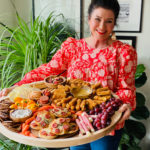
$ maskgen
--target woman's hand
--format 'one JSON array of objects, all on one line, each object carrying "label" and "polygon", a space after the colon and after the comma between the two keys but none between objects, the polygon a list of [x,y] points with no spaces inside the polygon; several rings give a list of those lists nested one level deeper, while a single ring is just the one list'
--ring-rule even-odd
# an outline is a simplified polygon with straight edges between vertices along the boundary
[{"label": "woman's hand", "polygon": [[9,92],[10,91],[9,88],[4,88],[4,89],[0,91],[0,97],[7,96],[7,95]]},{"label": "woman's hand", "polygon": [[119,109],[119,111],[123,113],[123,115],[120,121],[118,122],[121,123],[126,120],[128,120],[131,114],[131,109],[132,111],[130,104],[123,104]]},{"label": "woman's hand", "polygon": [[4,88],[4,89],[0,91],[0,97],[7,96],[9,92],[10,92],[17,86],[13,86],[9,88]]}]

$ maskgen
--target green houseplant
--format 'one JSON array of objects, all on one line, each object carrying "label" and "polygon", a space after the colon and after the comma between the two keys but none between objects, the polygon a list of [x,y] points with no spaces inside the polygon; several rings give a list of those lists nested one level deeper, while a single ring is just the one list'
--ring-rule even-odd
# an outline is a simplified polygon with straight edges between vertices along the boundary
[{"label": "green houseplant", "polygon": [[[30,24],[27,23],[17,15],[18,21],[18,27],[14,29],[10,28],[6,25],[1,22],[0,23],[4,30],[4,31],[0,37],[0,90],[4,88],[12,86],[15,82],[20,81],[24,74],[37,67],[44,63],[46,63],[50,61],[55,52],[59,49],[61,44],[66,38],[71,36],[74,37],[76,36],[76,32],[71,26],[67,24],[67,19],[66,21],[62,14],[57,15],[53,12],[51,12],[47,19],[43,21],[38,16],[35,20],[31,20]],[[5,139],[0,139],[0,150],[43,150],[47,148],[42,148],[34,147],[18,143],[8,139],[4,138]],[[5,32],[9,33],[9,36],[3,36]],[[60,22],[55,21],[59,18]]]},{"label": "green houseplant", "polygon": [[[145,105],[145,101],[146,101],[145,97],[142,93],[138,92],[136,92],[136,99],[137,105],[136,109],[132,112],[131,117],[130,119],[126,121],[125,126],[123,130],[123,135],[119,146],[119,150],[141,150],[141,147],[139,146],[140,142],[142,139],[146,134],[146,129],[144,125],[141,121],[142,120],[148,119],[150,114],[148,109]],[[136,71],[135,80],[135,85],[137,89],[144,85],[147,79],[146,73],[145,72],[145,68],[143,64],[139,64],[137,67]]]},{"label": "green houseplant", "polygon": [[41,148],[32,146],[26,145],[19,143],[13,141],[8,139],[2,139],[4,140],[0,139],[0,150],[47,150],[47,148]]},{"label": "green houseplant", "polygon": [[[37,17],[34,21],[33,23],[32,19],[29,26],[24,20],[20,18],[18,14],[17,13],[18,23],[18,27],[14,29],[10,28],[2,23],[0,23],[0,25],[4,27],[4,32],[8,32],[10,36],[6,37],[1,36],[0,41],[0,77],[1,89],[12,86],[15,82],[19,81],[24,75],[26,73],[35,68],[36,68],[42,64],[47,63],[51,58],[55,52],[59,49],[61,44],[67,37],[71,36],[75,36],[75,31],[67,24],[65,19],[62,14],[56,15],[52,12],[45,21],[41,21],[40,17]],[[62,20],[62,22],[57,22],[56,19]]]}]

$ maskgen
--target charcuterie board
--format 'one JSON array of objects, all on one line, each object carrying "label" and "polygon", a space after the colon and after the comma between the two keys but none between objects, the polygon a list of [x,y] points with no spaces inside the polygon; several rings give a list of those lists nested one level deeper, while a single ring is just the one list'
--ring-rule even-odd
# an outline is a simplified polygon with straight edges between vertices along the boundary
[{"label": "charcuterie board", "polygon": [[52,148],[57,147],[57,148],[62,147],[68,147],[72,146],[79,145],[91,142],[103,137],[111,132],[114,128],[117,123],[120,119],[122,114],[118,111],[116,111],[112,118],[112,122],[111,123],[108,127],[105,128],[95,132],[90,135],[86,135],[82,136],[76,135],[78,136],[67,138],[63,138],[48,140],[40,138],[34,138],[22,135],[11,131],[6,128],[0,123],[0,132],[5,136],[10,139],[15,141],[21,143],[28,145],[36,146],[41,147],[48,147]]},{"label": "charcuterie board", "polygon": [[54,148],[75,146],[91,142],[103,137],[110,133],[115,127],[122,115],[122,113],[118,111],[119,107],[122,105],[122,101],[107,87],[102,87],[100,83],[91,84],[79,79],[73,79],[67,80],[63,77],[51,76],[42,81],[28,84],[17,87],[12,90],[6,97],[0,98],[0,133],[10,139],[20,143],[33,146]]}]

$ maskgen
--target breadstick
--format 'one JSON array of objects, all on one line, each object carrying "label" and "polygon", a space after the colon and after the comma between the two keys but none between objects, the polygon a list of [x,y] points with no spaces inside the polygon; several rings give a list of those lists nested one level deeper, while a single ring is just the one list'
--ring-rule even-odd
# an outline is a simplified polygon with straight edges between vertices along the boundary
[{"label": "breadstick", "polygon": [[86,100],[82,100],[81,105],[80,106],[82,111],[84,111],[85,110]]},{"label": "breadstick", "polygon": [[62,107],[65,108],[66,108],[66,103],[62,103]]},{"label": "breadstick", "polygon": [[98,89],[96,88],[101,87],[101,83],[98,83],[91,85],[92,90],[93,89]]},{"label": "breadstick", "polygon": [[76,110],[79,111],[80,109],[81,99],[78,99],[77,102],[76,106]]},{"label": "breadstick", "polygon": [[88,106],[91,111],[96,105],[96,103],[91,99],[87,99],[86,101],[88,102]]},{"label": "breadstick", "polygon": [[111,93],[111,91],[109,90],[105,91],[103,91],[97,92],[96,90],[97,95],[102,96],[106,95],[110,95]]},{"label": "breadstick", "polygon": [[74,110],[75,108],[75,106],[71,106],[71,110]]},{"label": "breadstick", "polygon": [[74,97],[70,96],[66,98],[64,98],[60,101],[63,103],[67,103]]},{"label": "breadstick", "polygon": [[98,92],[110,90],[109,89],[108,87],[100,87],[102,88],[98,88],[96,91]]},{"label": "breadstick", "polygon": [[97,104],[100,104],[104,102],[105,101],[95,100],[93,101]]},{"label": "breadstick", "polygon": [[75,104],[77,100],[77,98],[73,98],[69,103],[70,106],[76,105]]}]

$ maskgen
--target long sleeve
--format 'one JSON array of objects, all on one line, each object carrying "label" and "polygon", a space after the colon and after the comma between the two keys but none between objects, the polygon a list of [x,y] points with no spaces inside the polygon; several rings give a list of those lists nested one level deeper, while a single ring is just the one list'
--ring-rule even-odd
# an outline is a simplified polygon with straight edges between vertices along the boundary
[{"label": "long sleeve", "polygon": [[136,96],[135,79],[135,75],[137,63],[137,55],[135,50],[130,46],[126,44],[121,48],[120,49],[118,53],[118,80],[117,84],[116,93],[119,97],[124,103],[129,103],[131,106],[133,111],[136,107]]},{"label": "long sleeve", "polygon": [[[53,57],[51,61],[49,63],[41,65],[41,66],[33,70],[26,74],[22,80],[15,84],[16,85],[20,85],[42,80],[46,77],[50,75],[56,75],[67,69],[69,63],[74,53],[74,51],[72,46],[74,42],[74,40],[73,38],[69,38],[61,45],[61,49],[59,49]],[[63,74],[66,75],[66,73]]]}]

